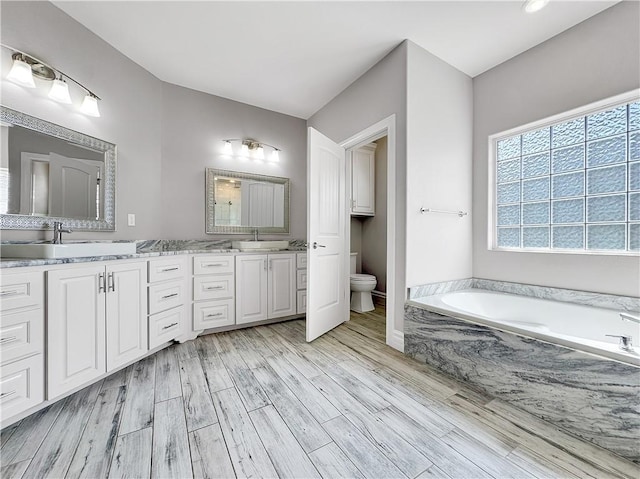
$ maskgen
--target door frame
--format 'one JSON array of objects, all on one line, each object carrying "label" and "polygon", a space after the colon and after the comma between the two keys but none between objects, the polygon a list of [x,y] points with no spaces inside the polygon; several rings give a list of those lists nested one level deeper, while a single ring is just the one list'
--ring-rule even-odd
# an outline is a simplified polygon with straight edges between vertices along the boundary
[{"label": "door frame", "polygon": [[[352,150],[386,136],[387,140],[387,226],[386,230],[387,236],[386,264],[387,268],[386,277],[386,344],[400,351],[404,351],[404,338],[403,331],[395,330],[396,282],[396,262],[395,258],[396,244],[396,193],[396,115],[393,114],[366,128],[340,143],[347,153],[347,184],[351,185],[351,160]],[[347,228],[347,245],[350,245],[350,228]]]}]

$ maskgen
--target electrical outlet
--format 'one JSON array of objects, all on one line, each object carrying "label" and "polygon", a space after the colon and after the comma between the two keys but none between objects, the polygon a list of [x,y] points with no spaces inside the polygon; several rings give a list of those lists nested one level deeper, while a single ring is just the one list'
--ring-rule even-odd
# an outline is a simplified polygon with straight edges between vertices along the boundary
[{"label": "electrical outlet", "polygon": [[135,226],[135,214],[128,214],[128,226]]}]

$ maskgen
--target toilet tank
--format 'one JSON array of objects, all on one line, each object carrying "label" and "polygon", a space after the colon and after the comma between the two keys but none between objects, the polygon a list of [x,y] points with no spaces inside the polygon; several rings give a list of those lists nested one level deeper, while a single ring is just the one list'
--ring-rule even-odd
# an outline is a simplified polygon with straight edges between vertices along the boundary
[{"label": "toilet tank", "polygon": [[351,253],[350,256],[350,274],[356,274],[357,270],[356,272],[357,253]]}]

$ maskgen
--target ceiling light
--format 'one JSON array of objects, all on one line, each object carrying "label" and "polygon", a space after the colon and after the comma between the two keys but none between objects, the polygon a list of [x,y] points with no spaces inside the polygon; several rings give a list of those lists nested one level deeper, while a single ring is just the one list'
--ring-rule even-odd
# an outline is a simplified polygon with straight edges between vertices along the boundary
[{"label": "ceiling light", "polygon": [[231,155],[233,154],[233,150],[231,141],[229,140],[224,140],[223,153],[223,154],[227,155]]},{"label": "ceiling light", "polygon": [[21,54],[13,54],[13,65],[7,77],[7,79],[22,86],[30,88],[35,88],[35,85],[32,72],[30,65],[26,62]]},{"label": "ceiling light", "polygon": [[50,90],[48,96],[52,99],[58,102],[66,104],[72,104],[67,83],[61,78],[54,79]]},{"label": "ceiling light", "polygon": [[279,162],[279,151],[281,150],[275,149],[274,149],[270,156],[270,161],[275,162]]},{"label": "ceiling light", "polygon": [[89,92],[85,97],[83,103],[81,107],[81,111],[85,114],[89,116],[96,117],[100,117],[100,113],[98,107],[98,98]]},{"label": "ceiling light", "polygon": [[533,13],[538,11],[545,7],[549,2],[549,0],[526,0],[523,6],[525,12],[529,13]]}]

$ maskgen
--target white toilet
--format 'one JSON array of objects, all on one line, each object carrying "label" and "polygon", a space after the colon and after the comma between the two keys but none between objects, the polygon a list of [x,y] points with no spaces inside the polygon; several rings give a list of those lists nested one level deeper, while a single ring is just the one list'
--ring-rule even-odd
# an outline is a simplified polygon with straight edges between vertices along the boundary
[{"label": "white toilet", "polygon": [[351,298],[350,309],[353,311],[362,313],[374,310],[371,292],[376,288],[377,280],[374,275],[362,274],[357,274],[356,269],[357,253],[351,253],[350,260],[350,280]]}]

